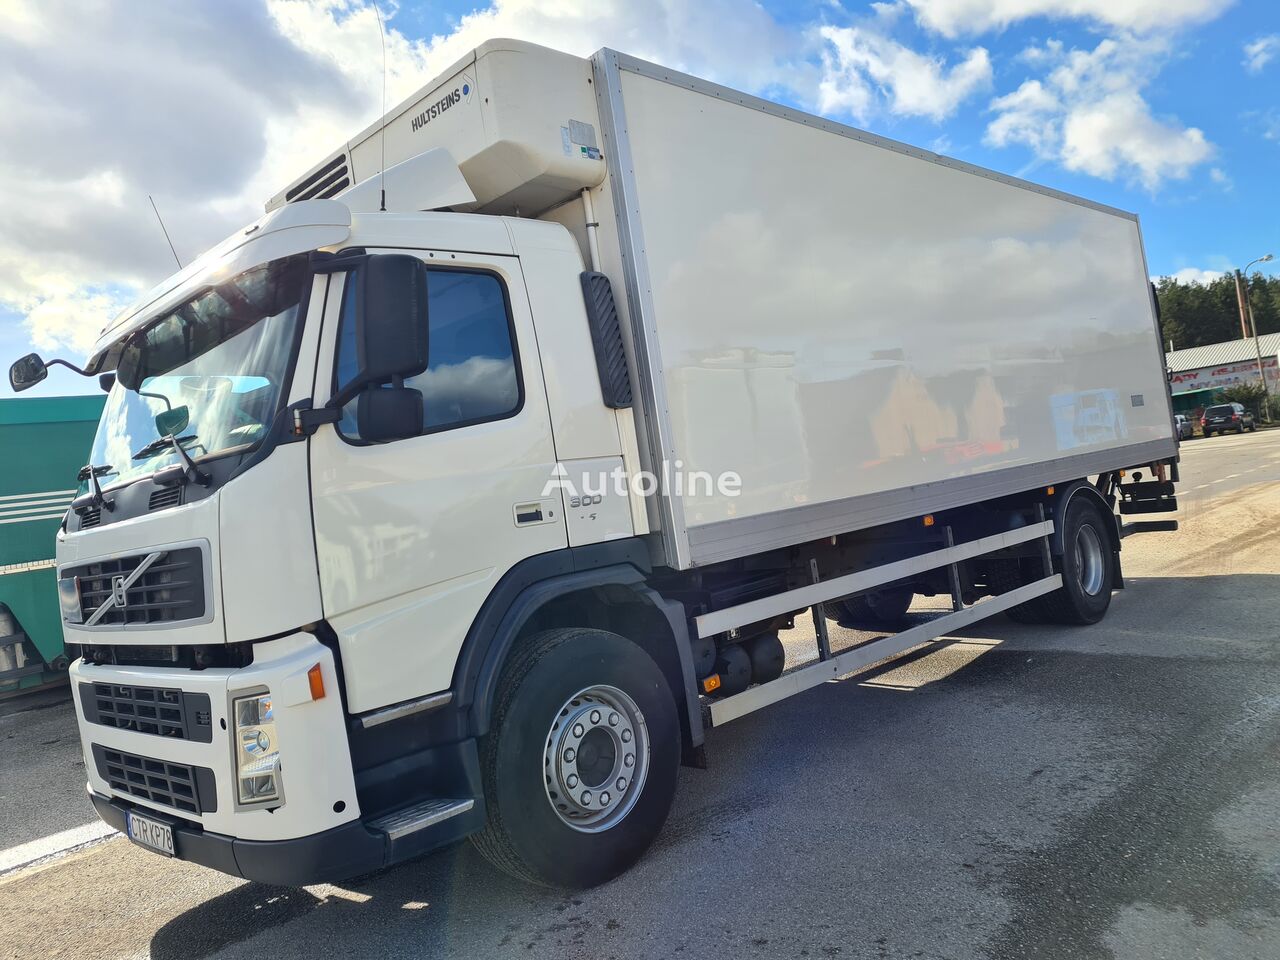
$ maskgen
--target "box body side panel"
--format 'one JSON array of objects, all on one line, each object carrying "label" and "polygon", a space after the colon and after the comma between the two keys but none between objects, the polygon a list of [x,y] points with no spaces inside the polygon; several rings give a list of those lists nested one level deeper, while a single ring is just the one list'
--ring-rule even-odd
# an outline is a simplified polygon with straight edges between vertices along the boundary
[{"label": "box body side panel", "polygon": [[[850,135],[835,133],[727,98],[625,68],[620,73],[632,191],[643,213],[643,250],[670,437],[685,470],[711,476],[679,494],[693,564],[999,495],[1177,452],[1138,226],[1128,215]],[[725,495],[717,482],[728,473],[741,476],[741,494]],[[809,520],[786,530],[799,508]]]}]

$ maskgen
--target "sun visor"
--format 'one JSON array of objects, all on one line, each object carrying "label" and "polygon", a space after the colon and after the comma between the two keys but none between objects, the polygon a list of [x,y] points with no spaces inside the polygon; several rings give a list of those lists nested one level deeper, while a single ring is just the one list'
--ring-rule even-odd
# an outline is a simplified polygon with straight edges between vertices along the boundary
[{"label": "sun visor", "polygon": [[316,249],[341,245],[350,233],[351,211],[345,204],[334,200],[316,199],[289,204],[275,209],[254,223],[230,236],[191,264],[147,292],[103,329],[86,365],[87,372],[94,373],[113,368],[118,345],[122,339],[146,325],[149,321],[193,296],[198,290],[217,283],[254,266],[284,257]]}]

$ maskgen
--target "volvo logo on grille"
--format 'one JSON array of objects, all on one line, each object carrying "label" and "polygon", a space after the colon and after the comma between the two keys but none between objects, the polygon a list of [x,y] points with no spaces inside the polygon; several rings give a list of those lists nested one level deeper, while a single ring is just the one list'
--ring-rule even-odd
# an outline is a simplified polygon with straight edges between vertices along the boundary
[{"label": "volvo logo on grille", "polygon": [[144,559],[128,574],[112,575],[110,581],[110,594],[85,621],[85,626],[90,627],[96,625],[110,609],[124,609],[128,602],[128,589],[141,579],[148,569],[166,554],[161,550],[150,554]]}]

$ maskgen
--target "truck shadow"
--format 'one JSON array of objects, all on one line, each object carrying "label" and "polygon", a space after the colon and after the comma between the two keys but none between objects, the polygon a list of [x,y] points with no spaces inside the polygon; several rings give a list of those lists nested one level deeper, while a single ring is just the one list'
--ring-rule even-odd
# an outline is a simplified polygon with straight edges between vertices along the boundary
[{"label": "truck shadow", "polygon": [[[1266,597],[1280,595],[1280,575],[1144,579],[1118,600],[1107,622],[1092,628],[1026,627],[999,618],[845,680],[832,682],[709,733],[709,771],[683,770],[674,810],[652,850],[633,870],[608,885],[575,894],[529,887],[493,870],[467,843],[341,886],[290,890],[246,883],[171,920],[151,940],[151,955],[162,960],[227,956],[637,957],[704,954],[708,948],[749,954],[861,956],[859,943],[895,954],[1025,956],[1109,957],[1115,931],[1134,904],[1196,924],[1229,922],[1242,911],[1271,922],[1280,898],[1280,850],[1273,865],[1222,833],[1223,816],[1239,818],[1240,797],[1280,781],[1280,628],[1268,625]],[[1180,624],[1176,639],[1163,635],[1158,623]]]}]

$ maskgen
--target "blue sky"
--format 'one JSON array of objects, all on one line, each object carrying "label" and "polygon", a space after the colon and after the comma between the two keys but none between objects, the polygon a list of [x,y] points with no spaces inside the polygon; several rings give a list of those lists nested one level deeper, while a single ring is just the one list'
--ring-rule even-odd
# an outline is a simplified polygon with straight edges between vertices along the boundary
[{"label": "blue sky", "polygon": [[[1203,278],[1280,247],[1280,4],[1270,0],[892,0],[881,2],[699,0],[500,0],[492,4],[384,2],[392,99],[414,90],[471,46],[490,36],[513,36],[585,54],[605,44],[923,147],[1139,213],[1152,274]],[[260,212],[264,199],[377,114],[381,72],[377,22],[367,0],[227,0],[223,3],[86,8],[69,0],[13,0],[0,39],[0,293],[0,361],[34,350],[81,359],[103,321],[174,266],[145,197],[154,194],[181,254],[187,260]],[[92,385],[59,372],[39,392],[78,392]]]}]

